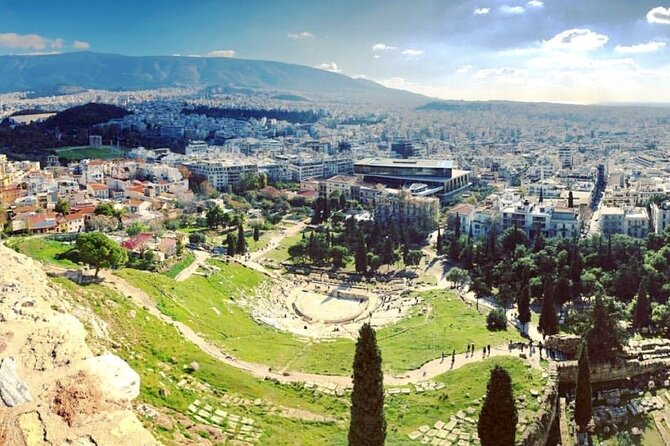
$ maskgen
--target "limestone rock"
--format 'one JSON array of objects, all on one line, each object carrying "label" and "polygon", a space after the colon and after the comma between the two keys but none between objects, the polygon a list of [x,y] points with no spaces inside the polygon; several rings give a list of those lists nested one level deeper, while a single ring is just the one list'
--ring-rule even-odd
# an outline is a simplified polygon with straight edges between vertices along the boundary
[{"label": "limestone rock", "polygon": [[99,383],[99,387],[107,399],[114,400],[130,400],[134,399],[139,395],[140,389],[140,377],[126,362],[117,356],[109,354],[99,356],[90,358],[86,360],[86,368],[89,374]]},{"label": "limestone rock", "polygon": [[7,406],[12,407],[28,402],[33,401],[26,383],[20,380],[16,372],[16,360],[12,357],[5,357],[0,364],[0,396]]}]

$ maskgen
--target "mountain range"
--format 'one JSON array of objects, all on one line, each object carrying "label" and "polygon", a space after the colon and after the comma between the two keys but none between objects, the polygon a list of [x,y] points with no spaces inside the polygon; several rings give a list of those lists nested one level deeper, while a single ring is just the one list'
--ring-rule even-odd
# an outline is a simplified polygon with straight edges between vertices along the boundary
[{"label": "mountain range", "polygon": [[369,80],[352,78],[341,74],[305,66],[269,61],[222,58],[171,56],[128,56],[88,52],[76,52],[50,55],[14,55],[0,56],[0,92],[31,91],[41,94],[54,94],[58,92],[72,92],[78,89],[100,89],[116,91],[150,89],[166,87],[217,87],[337,97],[346,100],[365,100],[404,103],[411,105],[417,105],[426,101],[426,97],[405,91],[390,89]]}]

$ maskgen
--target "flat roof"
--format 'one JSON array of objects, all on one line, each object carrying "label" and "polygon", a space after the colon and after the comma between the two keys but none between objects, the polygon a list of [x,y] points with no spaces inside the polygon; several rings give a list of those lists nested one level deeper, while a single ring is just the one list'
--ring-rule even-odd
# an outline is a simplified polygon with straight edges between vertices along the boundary
[{"label": "flat roof", "polygon": [[447,160],[417,159],[404,159],[382,158],[367,158],[354,162],[354,165],[363,165],[387,167],[405,167],[438,168],[453,168],[453,160]]}]

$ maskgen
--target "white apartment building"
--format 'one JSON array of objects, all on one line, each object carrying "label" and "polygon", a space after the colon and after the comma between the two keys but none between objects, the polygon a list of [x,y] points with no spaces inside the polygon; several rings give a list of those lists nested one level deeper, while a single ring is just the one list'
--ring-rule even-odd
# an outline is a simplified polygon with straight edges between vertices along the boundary
[{"label": "white apartment building", "polygon": [[191,141],[185,148],[185,155],[188,157],[194,155],[199,155],[206,154],[209,148],[208,144],[203,141]]},{"label": "white apartment building", "polygon": [[600,209],[599,226],[600,233],[606,237],[616,234],[624,234],[632,237],[641,238],[645,237],[649,230],[649,216],[646,209],[641,207],[613,207],[605,206]]},{"label": "white apartment building", "polygon": [[663,201],[659,206],[655,203],[651,203],[651,220],[653,225],[653,229],[655,233],[659,235],[663,234],[670,224],[670,201]]},{"label": "white apartment building", "polygon": [[201,160],[184,163],[194,174],[205,176],[210,184],[217,189],[223,190],[230,185],[235,185],[240,179],[242,175],[252,173],[258,172],[258,167],[256,163],[249,161],[237,159],[232,160]]}]

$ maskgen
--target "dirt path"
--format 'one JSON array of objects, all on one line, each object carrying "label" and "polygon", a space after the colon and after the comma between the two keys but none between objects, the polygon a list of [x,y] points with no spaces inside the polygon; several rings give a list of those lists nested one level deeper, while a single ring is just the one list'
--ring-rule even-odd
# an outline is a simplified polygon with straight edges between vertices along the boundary
[{"label": "dirt path", "polygon": [[205,251],[195,250],[197,251],[192,251],[196,259],[186,268],[179,273],[175,278],[176,281],[184,281],[189,278],[192,274],[196,272],[199,267],[206,262],[207,259],[211,257],[211,254]]}]

